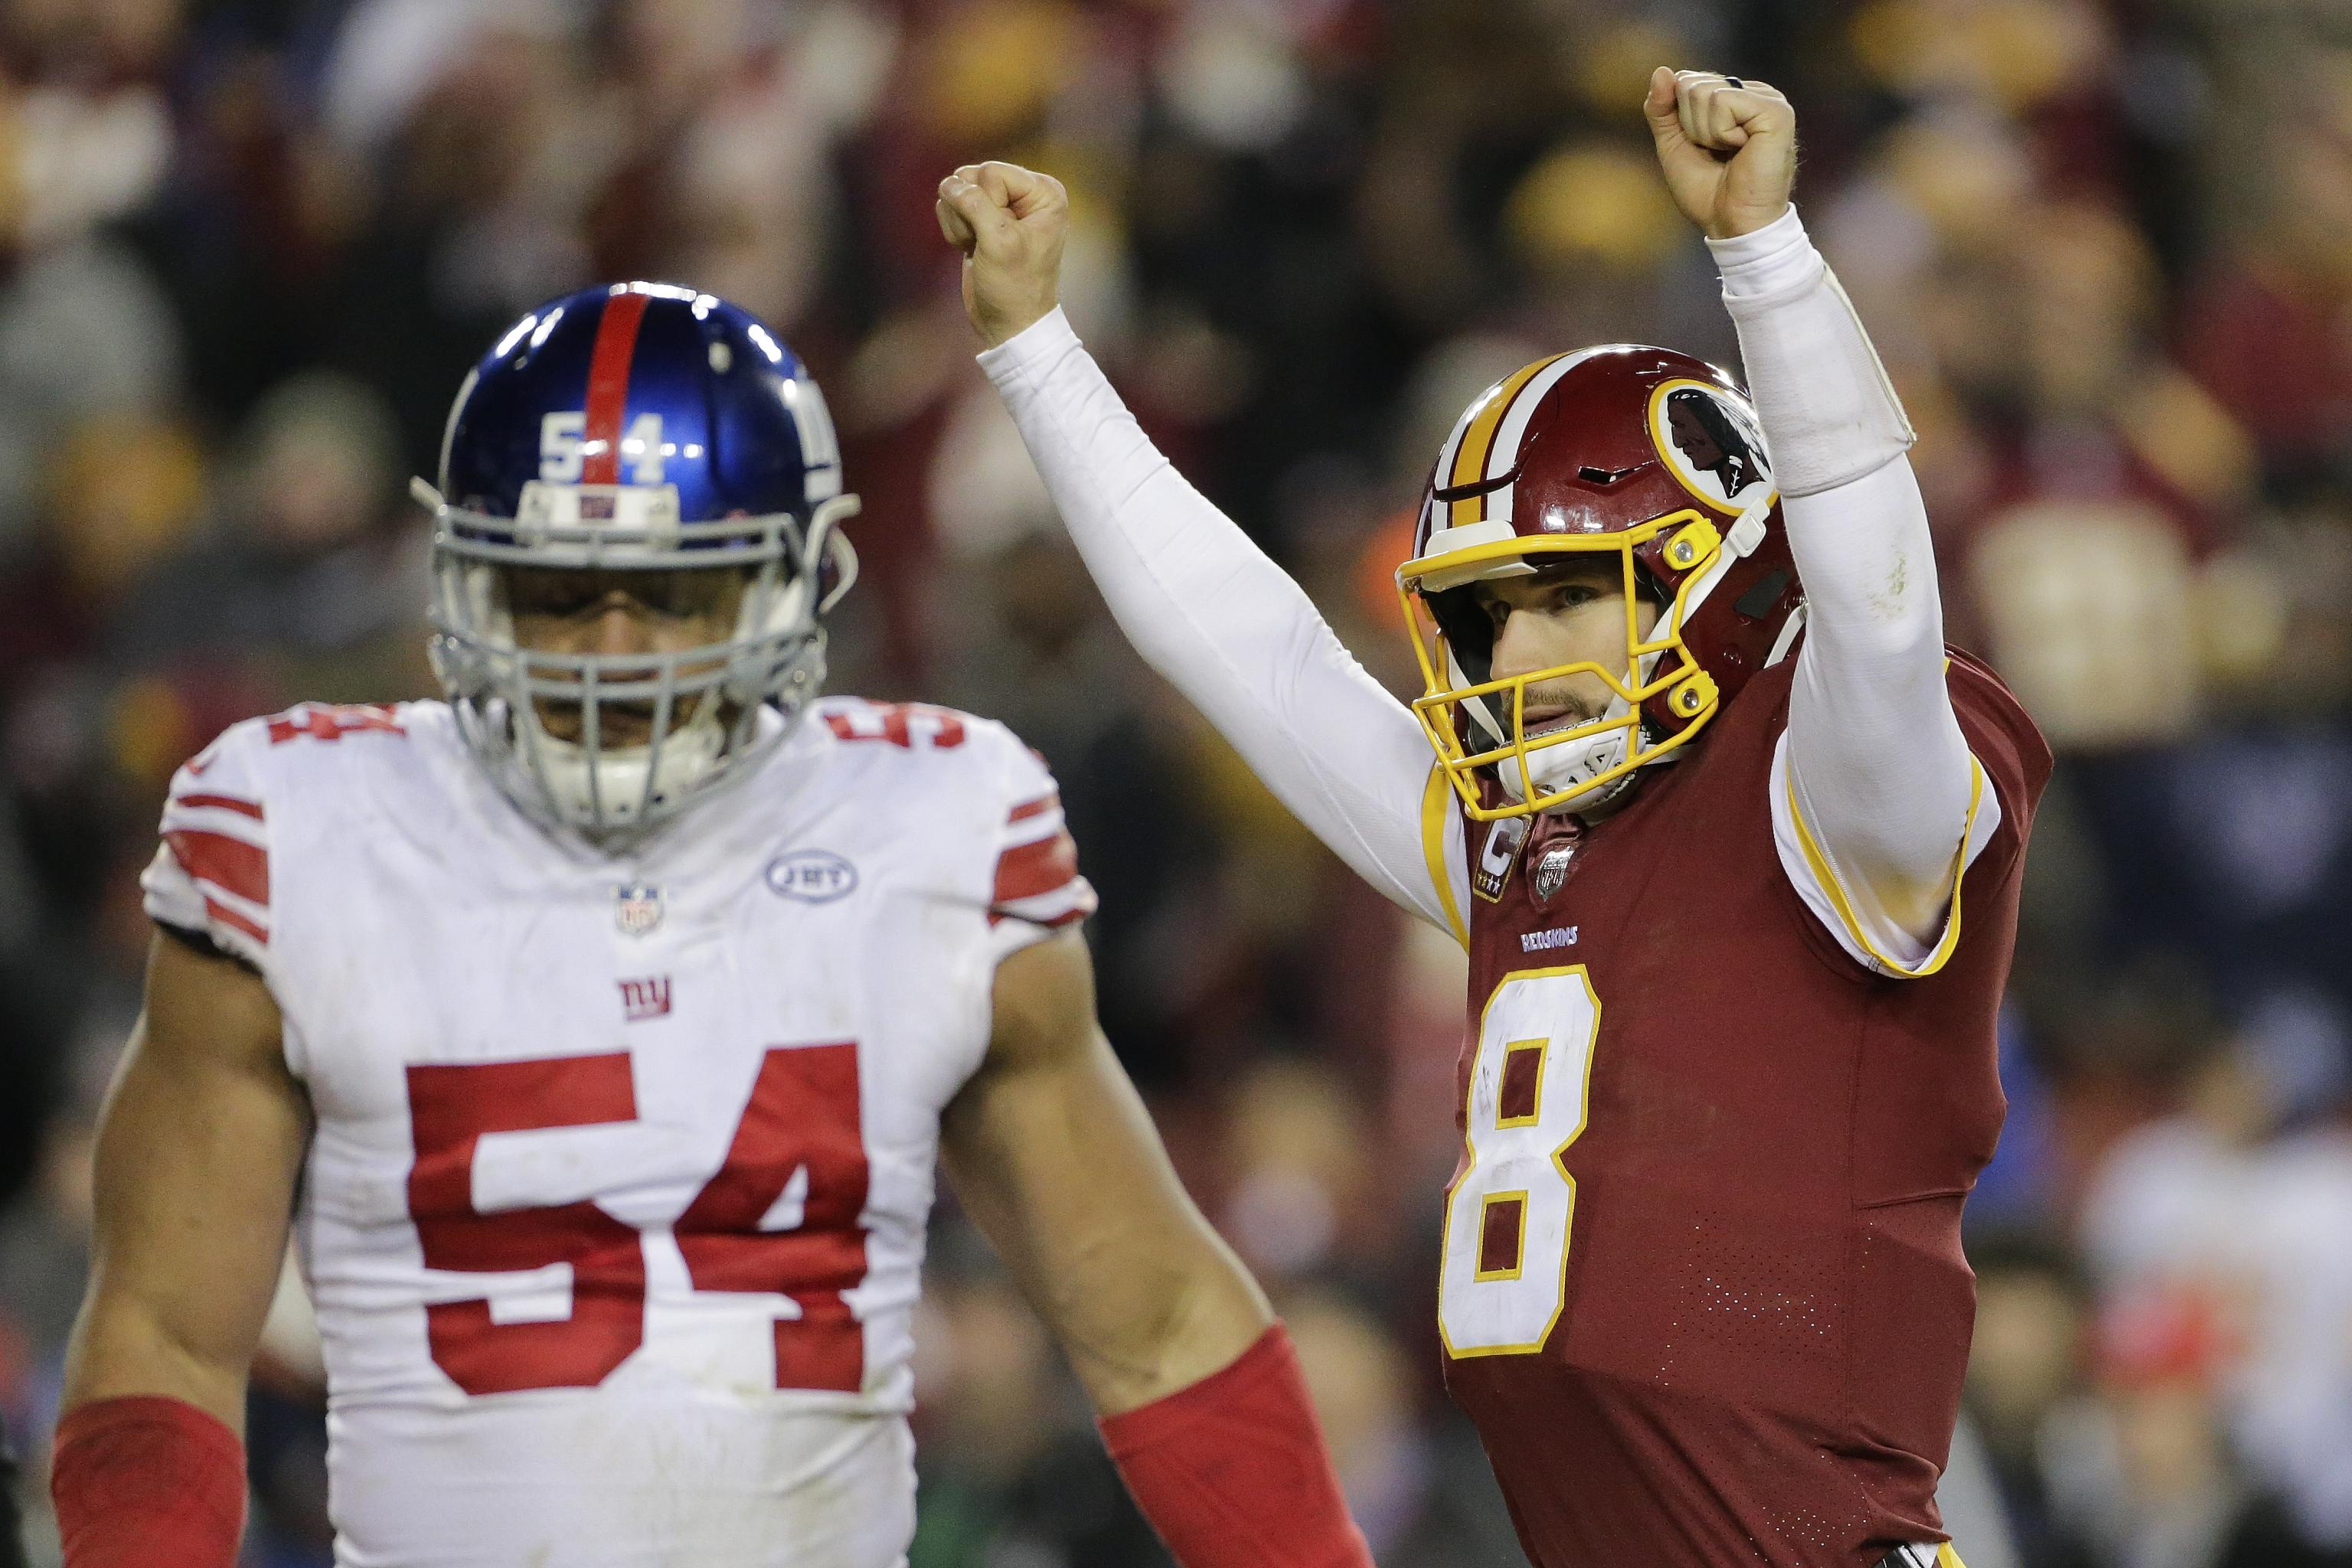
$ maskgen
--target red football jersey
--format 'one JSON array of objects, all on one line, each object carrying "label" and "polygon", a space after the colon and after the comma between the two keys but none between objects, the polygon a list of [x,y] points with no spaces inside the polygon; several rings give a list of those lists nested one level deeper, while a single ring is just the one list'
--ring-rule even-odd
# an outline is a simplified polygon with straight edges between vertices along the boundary
[{"label": "red football jersey", "polygon": [[1995,1020],[2014,942],[2021,848],[2052,760],[2032,721],[1988,669],[1956,653],[1948,681],[1963,730],[2001,805],[2001,821],[1962,878],[1957,948],[1925,979],[1885,978],[1856,963],[1801,900],[1776,853],[1769,790],[1794,661],[1761,672],[1680,761],[1652,773],[1629,807],[1588,829],[1565,817],[1468,826],[1472,1020],[1460,1077],[1466,1152],[1450,1192],[1442,1305],[1449,1388],[1480,1429],[1526,1550],[1538,1568],[1718,1568],[1738,1563],[1861,1568],[1901,1543],[1941,1537],[1934,1491],[1955,1424],[1974,1314],[1973,1279],[1959,1246],[1962,1199],[1993,1150],[2005,1107],[1996,1071]]}]

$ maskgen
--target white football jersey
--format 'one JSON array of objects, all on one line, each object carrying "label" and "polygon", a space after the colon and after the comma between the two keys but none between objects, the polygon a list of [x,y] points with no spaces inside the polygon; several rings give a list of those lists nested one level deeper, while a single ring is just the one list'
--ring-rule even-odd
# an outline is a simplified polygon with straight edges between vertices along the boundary
[{"label": "white football jersey", "polygon": [[236,726],[175,776],[145,895],[150,914],[255,964],[283,1012],[285,1054],[316,1112],[296,1238],[322,1332],[330,1381],[331,1501],[341,1565],[885,1568],[901,1563],[914,1526],[908,1352],[941,1112],[985,1054],[996,963],[1093,908],[1045,767],[1003,726],[942,710],[829,699],[751,772],[622,857],[534,827],[469,759],[445,705],[303,709]]}]

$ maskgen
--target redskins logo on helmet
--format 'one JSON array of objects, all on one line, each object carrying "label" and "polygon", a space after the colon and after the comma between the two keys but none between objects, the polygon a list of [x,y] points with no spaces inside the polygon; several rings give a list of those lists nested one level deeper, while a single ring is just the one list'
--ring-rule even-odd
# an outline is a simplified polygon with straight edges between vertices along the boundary
[{"label": "redskins logo on helmet", "polygon": [[1757,494],[1758,485],[1771,489],[1771,468],[1751,410],[1714,384],[1700,382],[1671,381],[1662,384],[1651,395],[1653,437],[1665,463],[1686,489],[1714,508],[1738,512]]},{"label": "redskins logo on helmet", "polygon": [[[1412,704],[1452,784],[1474,819],[1493,820],[1550,811],[1591,812],[1623,794],[1642,767],[1666,760],[1696,736],[1757,670],[1786,653],[1801,623],[1801,590],[1789,552],[1769,460],[1752,405],[1724,372],[1690,356],[1654,347],[1612,344],[1538,361],[1491,386],[1466,408],[1441,451],[1422,504],[1412,555],[1397,576],[1426,692]],[[1475,596],[1478,582],[1534,573],[1544,556],[1570,552],[1612,556],[1622,568],[1625,617],[1622,662],[1579,662],[1496,679],[1492,672],[1494,627]],[[1521,722],[1530,688],[1581,673],[1600,677],[1612,698],[1593,720],[1530,728]],[[1638,616],[1642,601],[1657,606],[1655,625],[1644,636]]]}]

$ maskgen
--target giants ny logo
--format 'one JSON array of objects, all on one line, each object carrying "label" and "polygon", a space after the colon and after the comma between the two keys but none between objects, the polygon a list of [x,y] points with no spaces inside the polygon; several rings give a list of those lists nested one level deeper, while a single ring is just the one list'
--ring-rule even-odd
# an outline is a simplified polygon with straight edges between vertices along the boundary
[{"label": "giants ny logo", "polygon": [[648,1020],[667,1016],[671,1012],[672,995],[671,977],[667,974],[645,979],[623,979],[618,981],[626,1021],[631,1023]]}]

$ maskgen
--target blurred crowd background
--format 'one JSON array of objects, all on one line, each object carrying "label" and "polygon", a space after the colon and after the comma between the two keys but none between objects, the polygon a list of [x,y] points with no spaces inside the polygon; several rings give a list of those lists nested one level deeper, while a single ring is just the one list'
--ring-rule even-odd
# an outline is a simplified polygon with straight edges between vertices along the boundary
[{"label": "blurred crowd background", "polygon": [[[1475,1445],[1438,1389],[1432,1321],[1438,1195],[1452,1165],[1461,959],[1348,877],[1125,648],[1059,532],[1014,434],[973,366],[929,193],[956,163],[1004,155],[1059,173],[1076,197],[1066,303],[1147,424],[1187,473],[1297,571],[1370,668],[1404,689],[1409,663],[1390,583],[1423,472],[1452,416],[1484,383],[1543,352],[1598,340],[1655,340],[1737,363],[1705,254],[1657,184],[1637,103],[1655,63],[1724,68],[1783,87],[1801,110],[1803,210],[1864,314],[1916,421],[1953,633],[2014,683],[2062,759],[2035,833],[2004,1048],[2010,1124],[1969,1217],[1982,1301],[1970,1383],[1965,1552],[1975,1568],[2286,1568],[2352,1558],[2352,43],[2344,0],[0,0],[0,1419],[27,1458],[35,1561],[47,1553],[40,1462],[84,1268],[91,1120],[134,1011],[146,933],[134,886],[170,770],[229,721],[298,700],[422,696],[423,517],[404,502],[463,370],[506,322],[545,297],[604,278],[657,277],[730,295],[773,321],[818,372],[841,424],[868,575],[835,621],[836,689],[958,703],[1009,721],[1052,761],[1104,910],[1093,927],[1108,1022],[1198,1194],[1288,1312],[1356,1510],[1387,1568],[1518,1563]],[[1036,1324],[947,1205],[922,1327],[920,1568],[1132,1568],[1156,1562]],[[254,1564],[326,1563],[320,1406],[295,1331],[267,1362],[253,1418]]]}]

